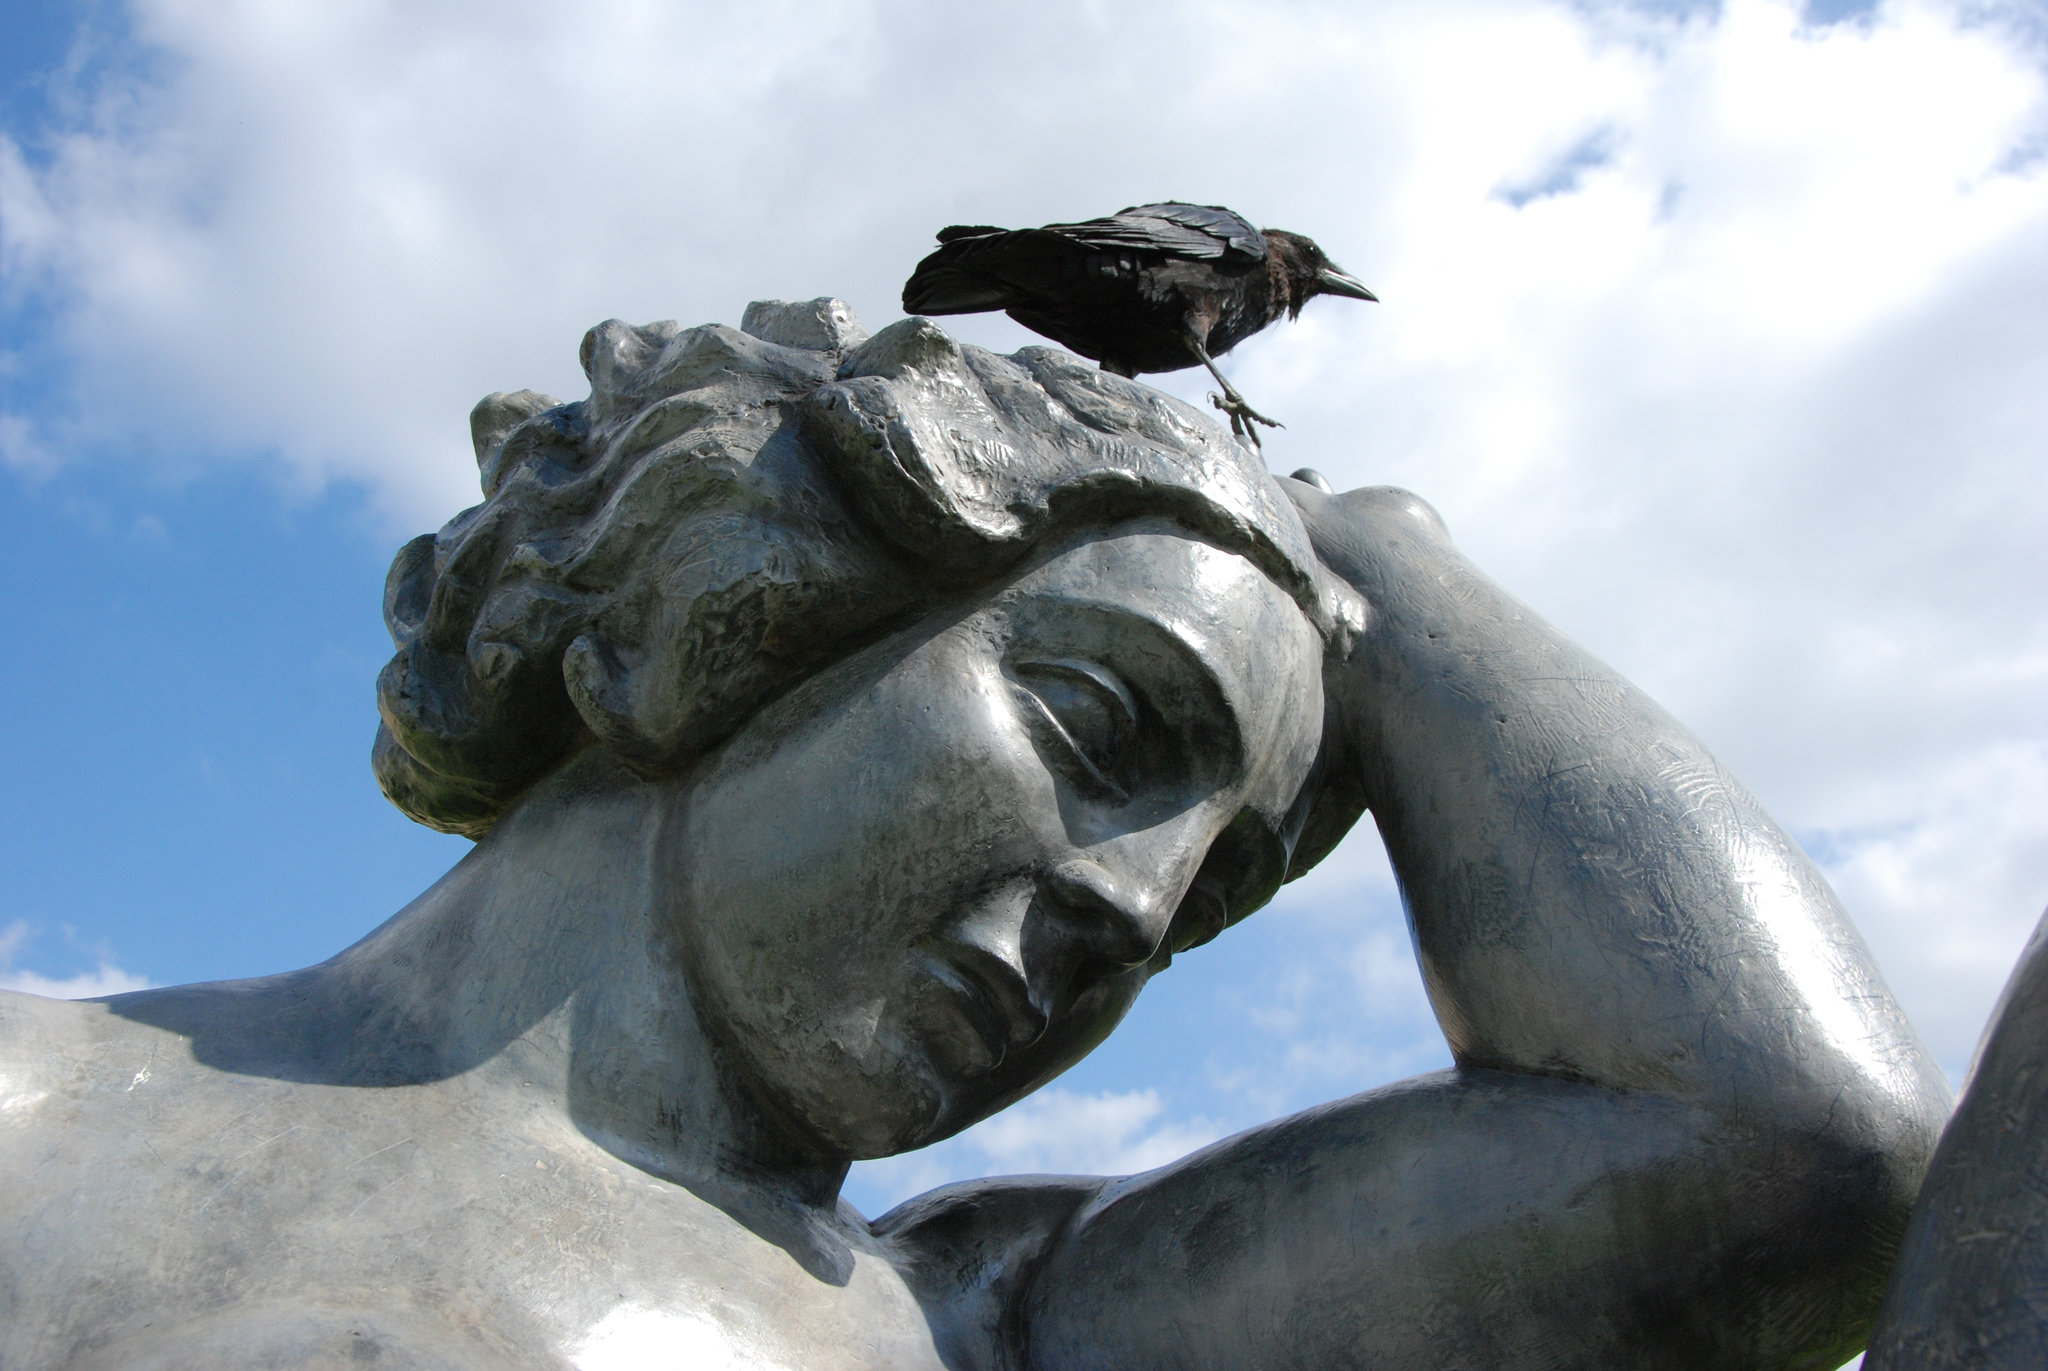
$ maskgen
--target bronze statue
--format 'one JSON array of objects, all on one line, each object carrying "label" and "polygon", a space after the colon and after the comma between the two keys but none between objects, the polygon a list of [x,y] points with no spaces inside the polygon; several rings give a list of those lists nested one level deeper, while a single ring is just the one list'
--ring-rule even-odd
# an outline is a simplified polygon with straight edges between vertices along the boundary
[{"label": "bronze statue", "polygon": [[[1860,1346],[1948,1096],[1822,878],[1747,792],[1666,714],[1463,560],[1428,505],[1387,488],[1336,495],[1268,476],[1250,450],[1171,398],[1047,348],[996,357],[910,318],[866,339],[836,301],[750,308],[745,328],[601,325],[584,342],[589,399],[494,395],[473,420],[485,501],[398,554],[385,603],[398,652],[379,682],[378,777],[414,818],[477,837],[476,850],[392,920],[321,965],[258,980],[160,989],[79,1004],[0,995],[0,1361],[11,1367],[1157,1367],[1832,1367]],[[1039,1087],[1108,1036],[1145,983],[1261,904],[1370,810],[1388,843],[1455,1067],[1272,1122],[1143,1176],[980,1179],[917,1199],[871,1223],[837,1199],[847,1164],[938,1140]]]}]

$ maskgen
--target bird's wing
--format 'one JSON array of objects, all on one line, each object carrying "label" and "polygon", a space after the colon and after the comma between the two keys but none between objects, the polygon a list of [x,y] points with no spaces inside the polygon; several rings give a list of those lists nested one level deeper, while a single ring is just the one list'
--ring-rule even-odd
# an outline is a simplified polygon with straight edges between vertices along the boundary
[{"label": "bird's wing", "polygon": [[1083,222],[1009,231],[982,225],[955,225],[939,231],[940,247],[919,263],[903,290],[903,307],[909,314],[942,315],[1022,308],[1071,293],[1077,258],[1093,254],[1155,253],[1191,261],[1260,262],[1269,252],[1265,236],[1240,216],[1224,208],[1162,202],[1130,208],[1108,217]]},{"label": "bird's wing", "polygon": [[1194,260],[1211,260],[1232,256],[1251,261],[1264,260],[1268,250],[1264,235],[1241,216],[1221,207],[1172,202],[1129,207],[1112,216],[1078,223],[1048,225],[1046,231],[1101,249],[1125,248],[1159,252]]},{"label": "bird's wing", "polygon": [[1130,208],[1120,212],[1118,217],[1140,215],[1169,222],[1223,240],[1227,252],[1255,260],[1262,260],[1269,251],[1264,233],[1239,215],[1223,207],[1168,202]]}]

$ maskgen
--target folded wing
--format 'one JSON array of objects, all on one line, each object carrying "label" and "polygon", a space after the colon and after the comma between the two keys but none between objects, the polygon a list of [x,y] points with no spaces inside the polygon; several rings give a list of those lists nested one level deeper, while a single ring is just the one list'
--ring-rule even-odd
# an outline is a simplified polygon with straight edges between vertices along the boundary
[{"label": "folded wing", "polygon": [[1224,208],[1168,202],[1127,208],[1115,215],[1081,222],[1010,231],[983,225],[955,225],[939,231],[940,248],[921,262],[904,287],[903,308],[911,314],[940,315],[1028,308],[1092,270],[1091,259],[1120,254],[1175,257],[1197,261],[1237,260],[1249,264],[1267,257],[1266,237],[1243,218]]}]

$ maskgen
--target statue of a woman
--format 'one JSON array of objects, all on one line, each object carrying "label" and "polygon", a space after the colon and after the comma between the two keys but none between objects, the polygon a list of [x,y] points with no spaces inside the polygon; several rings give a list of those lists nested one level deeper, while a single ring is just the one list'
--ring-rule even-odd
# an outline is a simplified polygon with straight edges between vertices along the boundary
[{"label": "statue of a woman", "polygon": [[[1477,573],[1413,496],[1279,482],[1193,410],[1044,348],[996,358],[913,318],[868,339],[826,303],[749,312],[749,329],[601,326],[585,340],[588,401],[494,395],[473,416],[485,502],[398,554],[385,607],[399,652],[380,680],[379,779],[408,814],[479,841],[455,870],[366,939],[316,967],[260,980],[159,989],[84,1004],[0,998],[0,1363],[10,1368],[355,1366],[592,1368],[1831,1367],[1859,1346],[1947,1101],[1942,1082],[1817,873],[1748,795],[1668,716]],[[848,1164],[938,1140],[1035,1090],[1104,1039],[1150,977],[1269,898],[1369,809],[1387,840],[1455,1067],[1271,1123],[1140,1177],[987,1179],[932,1193],[870,1224],[837,1198]]]}]

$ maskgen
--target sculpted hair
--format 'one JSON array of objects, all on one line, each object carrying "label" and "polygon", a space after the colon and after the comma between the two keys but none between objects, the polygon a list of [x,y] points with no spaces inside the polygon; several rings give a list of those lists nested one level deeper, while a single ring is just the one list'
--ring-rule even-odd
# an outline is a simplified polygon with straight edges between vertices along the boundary
[{"label": "sculpted hair", "polygon": [[909,318],[867,339],[836,300],[751,306],[744,327],[601,324],[584,337],[581,355],[592,393],[571,405],[528,391],[487,396],[470,418],[485,500],[399,551],[386,581],[385,618],[397,651],[378,679],[380,723],[372,760],[385,795],[408,815],[433,828],[480,838],[528,785],[589,738],[650,776],[689,765],[776,694],[928,605],[995,580],[1059,528],[1157,514],[1258,563],[1327,632],[1339,626],[1297,516],[1256,459],[1187,405],[1047,348],[1004,356],[957,344],[926,319]]}]

